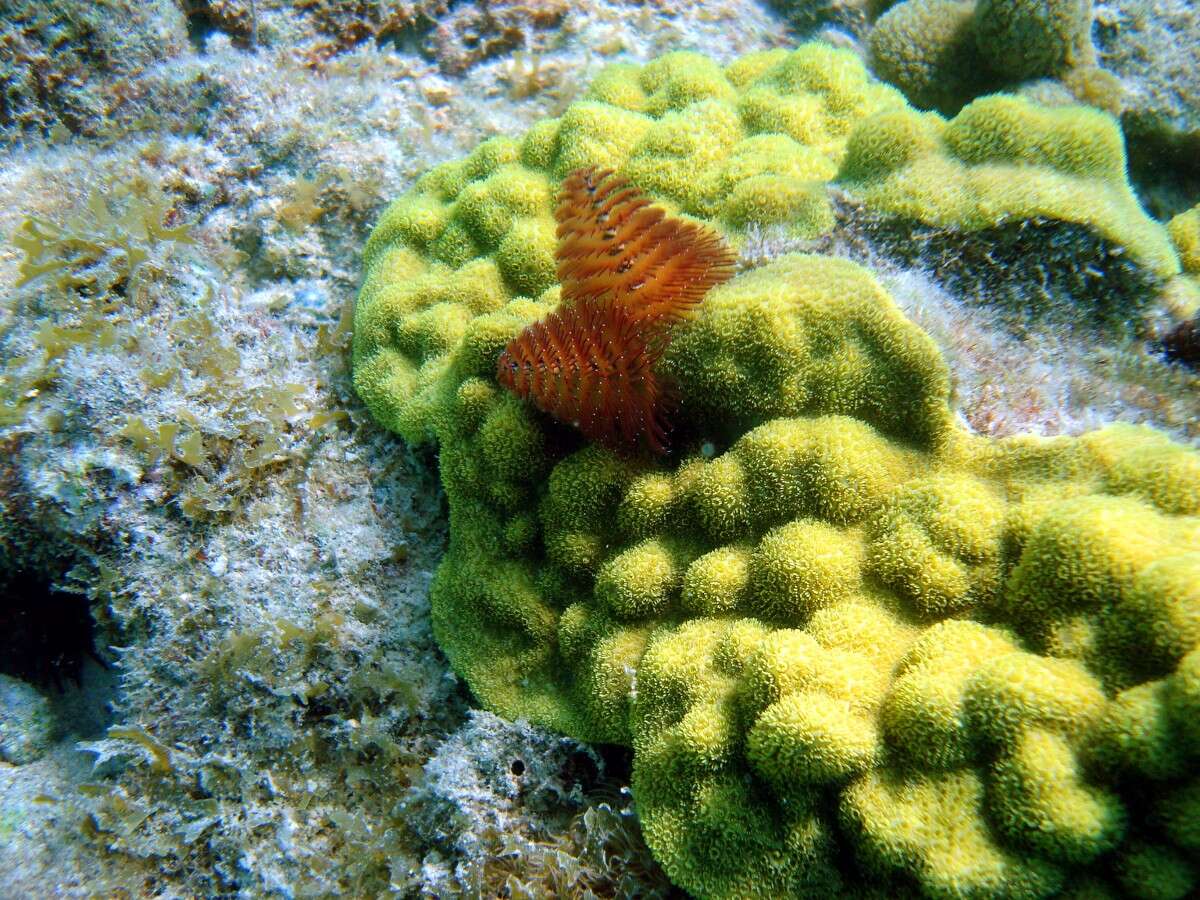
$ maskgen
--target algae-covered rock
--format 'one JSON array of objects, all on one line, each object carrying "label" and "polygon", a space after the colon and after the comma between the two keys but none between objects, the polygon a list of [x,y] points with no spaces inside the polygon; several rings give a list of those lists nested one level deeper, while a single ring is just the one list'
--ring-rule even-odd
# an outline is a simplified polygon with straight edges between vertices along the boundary
[{"label": "algae-covered rock", "polygon": [[0,137],[30,132],[63,136],[71,133],[96,134],[103,130],[106,118],[124,103],[112,85],[119,79],[133,77],[154,63],[179,54],[188,46],[185,19],[177,4],[166,1],[86,3],[75,0],[18,0],[5,4],[0,39]]},{"label": "algae-covered rock", "polygon": [[870,27],[871,20],[896,0],[769,0],[770,4],[784,16],[792,28],[801,36],[808,36],[819,30],[840,29],[859,36]]},{"label": "algae-covered rock", "polygon": [[49,700],[31,685],[7,675],[0,674],[0,759],[9,763],[20,765],[35,761],[47,752],[57,735],[59,729]]},{"label": "algae-covered rock", "polygon": [[[1177,778],[1200,757],[1192,710],[1199,599],[1188,585],[1200,532],[1200,457],[1148,428],[1119,425],[1078,438],[992,440],[968,434],[950,412],[950,374],[935,346],[863,267],[820,255],[785,255],[718,286],[674,333],[661,364],[680,394],[675,454],[654,460],[599,449],[499,388],[495,360],[514,334],[556,306],[552,199],[563,176],[583,165],[614,167],[672,214],[702,219],[737,246],[746,236],[731,200],[753,178],[820,180],[830,164],[868,208],[969,233],[1018,222],[1056,221],[1114,242],[1152,279],[1179,271],[1167,233],[1141,212],[1124,179],[1122,142],[1110,118],[1087,110],[1049,111],[1007,96],[978,101],[951,122],[912,110],[845,53],[814,45],[744,58],[723,69],[697,56],[674,54],[644,68],[618,66],[599,78],[587,97],[517,140],[495,139],[426,175],[385,213],[367,248],[367,272],[355,315],[354,382],[375,417],[410,441],[436,444],[450,509],[450,547],[433,580],[432,617],[439,645],[485,707],[584,739],[632,746],[634,794],[649,846],[674,882],[700,897],[830,896],[914,884],[928,896],[1045,896],[1112,863],[1134,872],[1148,850],[1179,858],[1191,838],[1177,825],[1166,838],[1140,810],[1175,796]],[[1187,867],[1173,867],[1170,884],[1185,883]],[[799,231],[820,231],[797,212]]]},{"label": "algae-covered rock", "polygon": [[1123,120],[1132,137],[1149,144],[1146,164],[1155,163],[1158,171],[1147,175],[1172,178],[1164,169],[1176,169],[1192,186],[1189,191],[1193,199],[1195,178],[1200,177],[1200,66],[1200,8],[1188,0],[1163,0],[1149,4],[1136,0],[1097,0],[1094,31],[1100,63],[1120,79],[1126,91]]}]

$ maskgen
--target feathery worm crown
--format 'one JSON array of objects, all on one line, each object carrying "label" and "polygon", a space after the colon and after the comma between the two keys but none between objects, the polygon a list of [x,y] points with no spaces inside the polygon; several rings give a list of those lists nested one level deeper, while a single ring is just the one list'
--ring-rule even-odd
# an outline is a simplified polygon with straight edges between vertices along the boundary
[{"label": "feathery worm crown", "polygon": [[733,276],[734,255],[718,234],[699,224],[671,217],[613,171],[590,167],[572,172],[564,181],[557,208],[557,274],[563,290],[560,307],[518,333],[498,359],[498,382],[562,422],[572,424],[591,440],[607,447],[633,449],[642,439],[656,453],[666,452],[667,432],[666,409],[670,392],[653,371],[670,338],[668,325],[688,316],[711,288]]}]

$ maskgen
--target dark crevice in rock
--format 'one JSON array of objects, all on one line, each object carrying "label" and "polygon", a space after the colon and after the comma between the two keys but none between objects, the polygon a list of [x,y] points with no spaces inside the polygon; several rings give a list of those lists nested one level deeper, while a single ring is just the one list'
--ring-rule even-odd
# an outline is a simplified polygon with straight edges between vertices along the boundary
[{"label": "dark crevice in rock", "polygon": [[1200,314],[1179,324],[1166,334],[1161,341],[1162,352],[1167,359],[1181,364],[1195,370],[1200,370]]},{"label": "dark crevice in rock", "polygon": [[95,623],[85,597],[56,590],[49,581],[28,572],[17,572],[0,591],[0,672],[32,683],[45,689],[52,688],[60,693],[71,687],[80,686],[85,662],[89,657],[103,667],[95,646]]},{"label": "dark crevice in rock", "polygon": [[865,259],[877,254],[904,265],[926,268],[940,283],[968,304],[985,304],[1000,313],[1017,334],[1034,322],[1081,331],[1134,335],[1140,330],[1142,314],[1162,289],[1162,280],[1114,243],[1077,224],[1047,219],[1029,219],[975,231],[934,226],[908,219],[876,214],[844,195],[836,202],[837,226],[813,249]]}]

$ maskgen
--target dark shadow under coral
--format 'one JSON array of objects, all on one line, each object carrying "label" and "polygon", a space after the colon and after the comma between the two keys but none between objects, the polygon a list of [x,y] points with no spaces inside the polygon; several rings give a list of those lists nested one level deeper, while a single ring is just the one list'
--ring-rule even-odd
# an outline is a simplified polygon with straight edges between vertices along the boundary
[{"label": "dark shadow under coral", "polygon": [[57,591],[46,581],[26,572],[17,572],[0,591],[0,672],[34,684],[44,689],[53,688],[58,692],[80,684],[85,661],[89,657],[104,666],[96,654],[94,636],[95,624],[86,599],[78,595]]}]

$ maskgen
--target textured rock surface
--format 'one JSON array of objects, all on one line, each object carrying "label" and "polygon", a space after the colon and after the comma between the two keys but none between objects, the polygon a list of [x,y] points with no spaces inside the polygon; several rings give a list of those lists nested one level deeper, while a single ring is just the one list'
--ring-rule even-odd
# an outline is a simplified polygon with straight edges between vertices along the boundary
[{"label": "textured rock surface", "polygon": [[1200,15],[1194,4],[1179,0],[1150,4],[1112,0],[1097,0],[1094,29],[1100,61],[1122,79],[1128,91],[1128,116],[1138,128],[1194,140],[1200,129]]},{"label": "textured rock surface", "polygon": [[0,675],[0,760],[9,763],[19,765],[31,762],[45,755],[56,736],[57,725],[49,700],[28,684],[5,675]]},{"label": "textured rock surface", "polygon": [[105,120],[135,103],[140,75],[157,63],[181,55],[188,48],[186,24],[178,6],[171,0],[90,4],[61,0],[26,2],[6,2],[0,29],[0,139],[32,133],[63,139],[70,134],[100,135],[109,130]]},{"label": "textured rock surface", "polygon": [[1131,160],[1151,208],[1164,219],[1194,204],[1200,192],[1200,11],[1194,3],[1178,0],[1149,4],[1119,0],[1098,0],[1093,30],[1100,63],[1119,79],[1122,91],[1122,120],[1131,143]]}]

